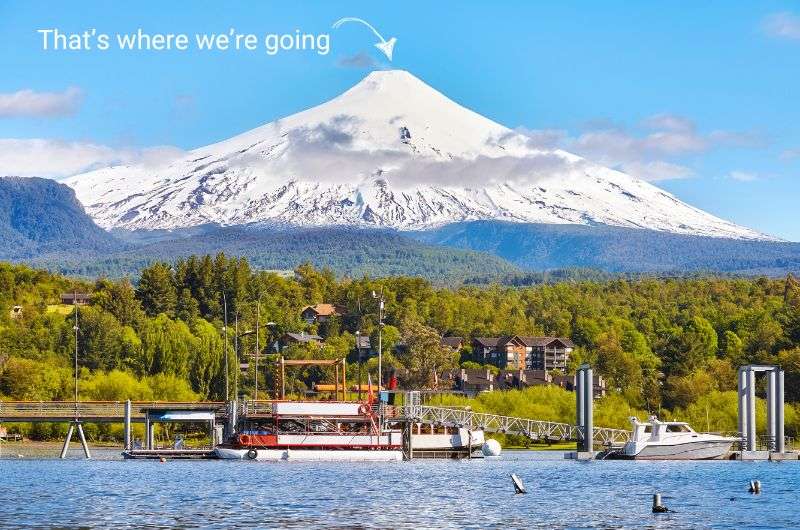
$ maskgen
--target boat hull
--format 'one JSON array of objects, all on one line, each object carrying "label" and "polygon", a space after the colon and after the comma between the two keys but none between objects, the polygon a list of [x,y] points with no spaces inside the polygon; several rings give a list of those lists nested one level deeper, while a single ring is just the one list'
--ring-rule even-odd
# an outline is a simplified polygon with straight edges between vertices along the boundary
[{"label": "boat hull", "polygon": [[225,448],[219,447],[214,451],[219,459],[234,460],[277,461],[398,461],[403,459],[402,450],[349,450],[319,449],[274,449],[252,448]]},{"label": "boat hull", "polygon": [[637,460],[703,460],[718,459],[722,458],[729,453],[732,443],[730,440],[705,440],[693,442],[674,444],[670,445],[666,444],[648,444],[635,455],[626,455]]}]

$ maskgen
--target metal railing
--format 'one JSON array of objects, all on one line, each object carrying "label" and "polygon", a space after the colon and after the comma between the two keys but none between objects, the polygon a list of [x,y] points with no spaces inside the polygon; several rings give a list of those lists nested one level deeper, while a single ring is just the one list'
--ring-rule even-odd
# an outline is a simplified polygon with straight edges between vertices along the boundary
[{"label": "metal railing", "polygon": [[[57,402],[13,401],[0,401],[0,421],[45,421],[49,419],[56,421],[64,418],[90,420],[102,420],[106,421],[117,420],[122,421],[125,415],[125,401],[71,401]],[[217,408],[224,413],[225,407],[225,402],[170,402],[148,401],[136,401],[132,403],[131,417],[137,419],[144,418],[143,408],[152,407],[173,407],[183,409],[200,409]]]},{"label": "metal railing", "polygon": [[[577,426],[571,424],[474,412],[461,408],[437,407],[414,405],[416,406],[397,407],[385,413],[391,417],[402,418],[421,423],[509,434],[521,435],[535,441],[577,441],[583,439],[583,431]],[[629,441],[631,433],[627,430],[596,427],[593,430],[595,443],[605,445],[617,445]]]}]

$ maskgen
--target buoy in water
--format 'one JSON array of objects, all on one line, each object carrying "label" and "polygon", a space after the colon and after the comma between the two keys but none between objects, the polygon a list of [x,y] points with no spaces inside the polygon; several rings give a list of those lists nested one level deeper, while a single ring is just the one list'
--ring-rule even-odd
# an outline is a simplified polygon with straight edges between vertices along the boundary
[{"label": "buoy in water", "polygon": [[166,458],[162,456],[162,457],[159,458],[159,462],[161,463],[165,463],[167,462]]},{"label": "buoy in water", "polygon": [[759,480],[751,480],[750,483],[749,492],[753,494],[760,494],[761,492],[761,484]]},{"label": "buoy in water", "polygon": [[517,475],[512,473],[510,476],[515,490],[515,494],[525,494],[527,493],[523,484],[521,480]]},{"label": "buoy in water", "polygon": [[657,493],[653,495],[653,500],[652,513],[665,513],[669,511],[667,507],[662,504],[661,499],[661,493]]},{"label": "buoy in water", "polygon": [[496,440],[492,439],[487,439],[484,443],[481,450],[483,455],[487,457],[495,457],[500,456],[501,452],[501,447],[500,443]]}]

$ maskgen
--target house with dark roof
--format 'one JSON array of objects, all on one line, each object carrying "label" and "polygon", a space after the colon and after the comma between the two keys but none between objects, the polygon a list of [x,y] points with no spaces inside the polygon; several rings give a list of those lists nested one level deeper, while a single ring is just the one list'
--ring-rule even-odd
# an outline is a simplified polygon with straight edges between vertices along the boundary
[{"label": "house with dark roof", "polygon": [[442,375],[442,379],[451,383],[453,390],[460,391],[470,395],[497,390],[522,389],[532,386],[553,384],[553,377],[546,372],[539,370],[501,370],[495,374],[490,368],[471,369],[462,368],[448,371]]},{"label": "house with dark roof", "polygon": [[441,345],[448,347],[455,351],[459,351],[463,346],[464,341],[463,337],[455,336],[446,336],[441,338]]},{"label": "house with dark roof", "polygon": [[65,293],[60,295],[61,304],[72,305],[85,305],[89,303],[91,298],[91,294],[85,293]]},{"label": "house with dark roof", "polygon": [[345,315],[346,311],[346,308],[328,303],[321,303],[319,304],[311,305],[304,307],[301,311],[301,318],[308,324],[320,323],[324,322],[333,317]]},{"label": "house with dark roof", "polygon": [[476,337],[472,342],[474,361],[485,364],[489,363],[504,369],[531,370],[551,370],[555,369],[566,370],[569,357],[574,348],[574,344],[568,338],[552,337],[526,337],[514,335],[498,337]]},{"label": "house with dark roof", "polygon": [[289,332],[284,334],[280,339],[279,342],[280,349],[282,350],[293,344],[298,344],[302,345],[307,344],[311,344],[321,346],[323,341],[322,337],[315,335],[302,332],[298,333]]},{"label": "house with dark roof", "polygon": [[[576,375],[554,375],[552,378],[552,384],[563,388],[570,391],[575,391],[576,385]],[[605,380],[602,376],[594,375],[593,378],[593,395],[595,399],[597,399],[605,396],[607,392],[607,385]]]}]

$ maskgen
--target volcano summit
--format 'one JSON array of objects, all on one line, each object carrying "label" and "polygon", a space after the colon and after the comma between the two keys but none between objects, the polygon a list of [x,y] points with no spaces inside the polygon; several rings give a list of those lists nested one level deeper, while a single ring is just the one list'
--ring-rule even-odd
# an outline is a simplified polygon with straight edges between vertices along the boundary
[{"label": "volcano summit", "polygon": [[529,138],[459,105],[406,71],[375,71],[341,95],[314,108],[280,119],[216,144],[198,148],[161,165],[115,166],[86,173],[66,180],[93,219],[103,228],[144,229],[177,229],[212,223],[221,225],[340,226],[391,228],[401,230],[425,230],[463,221],[496,220],[520,223],[607,225],[681,234],[755,240],[772,238],[724,220],[693,207],[645,181],[560,150],[532,147]]}]

